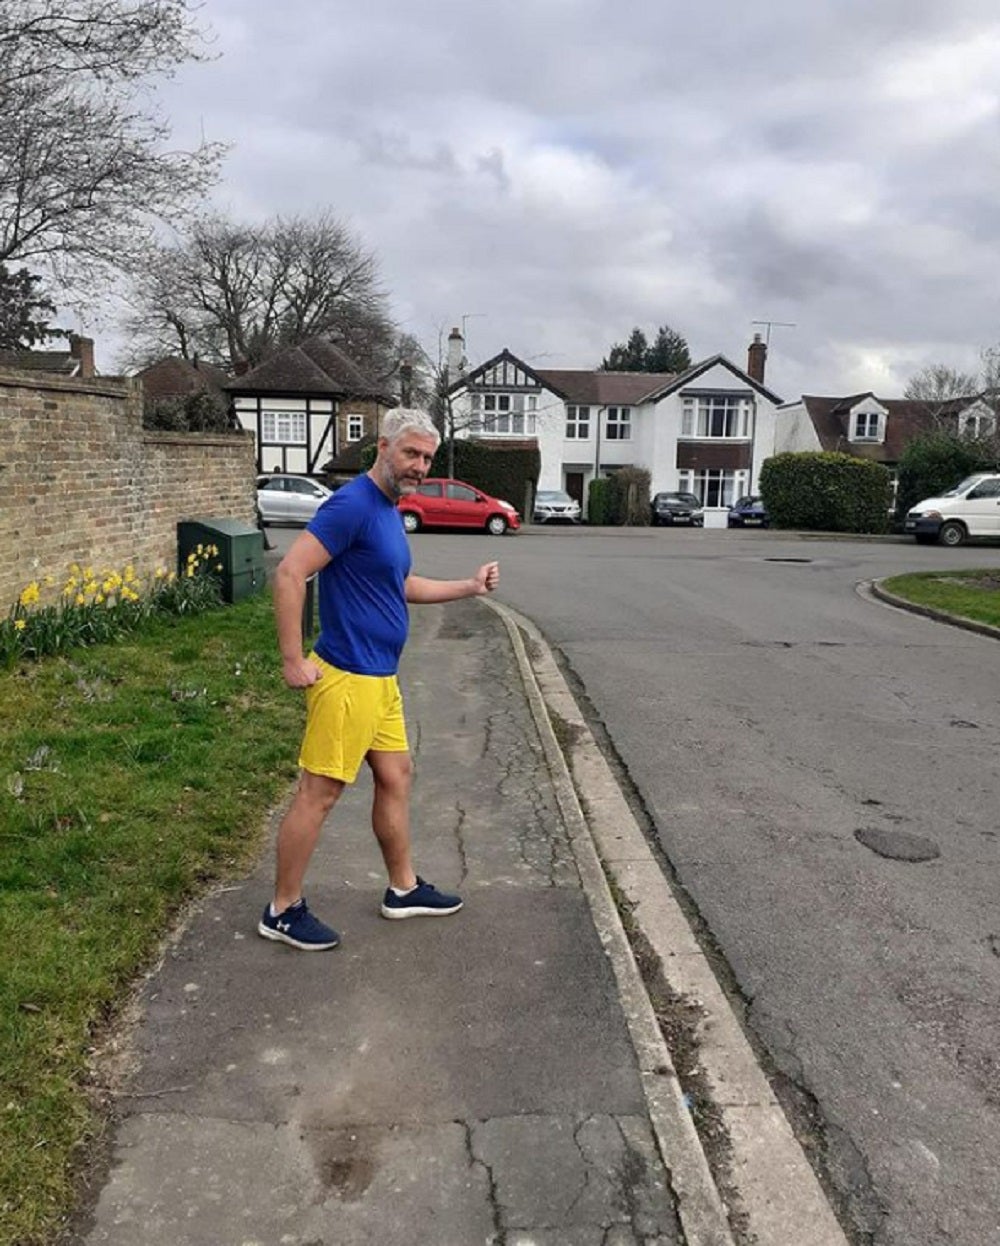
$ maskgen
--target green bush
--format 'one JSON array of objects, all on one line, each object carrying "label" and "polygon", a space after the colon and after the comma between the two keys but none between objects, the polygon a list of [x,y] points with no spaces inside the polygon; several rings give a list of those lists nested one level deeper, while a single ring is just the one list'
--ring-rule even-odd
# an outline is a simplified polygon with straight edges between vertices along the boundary
[{"label": "green bush", "polygon": [[896,515],[899,520],[917,503],[926,498],[940,495],[971,473],[987,470],[996,470],[997,461],[995,448],[988,443],[956,437],[945,433],[937,432],[918,437],[907,444],[900,456],[898,467],[898,488],[896,502]]},{"label": "green bush", "polygon": [[[454,476],[495,497],[509,501],[523,514],[529,498],[534,496],[541,465],[541,457],[538,449],[493,447],[472,439],[455,439],[454,447]],[[447,442],[442,442],[432,463],[430,476],[449,476],[449,455]]]},{"label": "green bush", "polygon": [[[454,444],[454,471],[449,471],[449,452],[447,442],[442,441],[433,460],[428,475],[436,477],[455,477],[494,497],[511,502],[523,516],[530,497],[534,498],[540,467],[540,453],[537,449],[493,447],[473,440],[455,439]],[[360,457],[362,470],[369,471],[377,456],[377,445],[373,443],[362,449]]]},{"label": "green bush", "polygon": [[608,522],[620,526],[648,526],[651,520],[650,499],[651,476],[647,469],[631,467],[616,470],[608,479]]},{"label": "green bush", "polygon": [[235,427],[227,401],[220,395],[205,391],[199,391],[188,395],[147,400],[143,414],[143,424],[146,428],[164,431],[222,432],[230,431]]},{"label": "green bush", "polygon": [[609,517],[610,511],[610,480],[603,478],[595,478],[590,482],[588,492],[587,521],[590,525],[599,526],[606,525],[612,522]]},{"label": "green bush", "polygon": [[890,475],[883,465],[849,455],[830,452],[790,452],[773,456],[764,462],[758,484],[773,527],[834,532],[875,533],[888,531]]}]

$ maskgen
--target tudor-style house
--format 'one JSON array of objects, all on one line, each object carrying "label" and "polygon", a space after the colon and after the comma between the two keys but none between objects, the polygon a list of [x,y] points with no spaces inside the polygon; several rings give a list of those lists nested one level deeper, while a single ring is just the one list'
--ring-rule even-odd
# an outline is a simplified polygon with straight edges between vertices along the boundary
[{"label": "tudor-style house", "polygon": [[679,490],[694,492],[707,508],[723,508],[755,488],[763,460],[774,453],[775,415],[781,400],[763,384],[766,347],[758,337],[750,347],[746,372],[718,354],[678,374],[533,368],[506,349],[471,371],[464,371],[462,335],[454,328],[448,340],[449,391],[456,435],[472,436],[498,445],[537,443],[541,457],[539,489],[564,489],[586,509],[589,482],[629,465],[650,470],[652,492]]},{"label": "tudor-style house", "polygon": [[336,344],[321,335],[285,350],[252,371],[229,382],[226,386],[241,426],[255,433],[257,472],[279,471],[316,477],[326,472],[344,476],[360,471],[359,444],[376,437],[382,415],[396,400],[368,377]]}]

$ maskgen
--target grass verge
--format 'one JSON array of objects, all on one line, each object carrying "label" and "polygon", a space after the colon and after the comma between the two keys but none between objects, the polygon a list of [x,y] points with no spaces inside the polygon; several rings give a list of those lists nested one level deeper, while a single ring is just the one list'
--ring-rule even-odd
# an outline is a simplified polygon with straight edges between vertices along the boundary
[{"label": "grass verge", "polygon": [[1000,568],[990,569],[915,573],[893,577],[882,582],[888,591],[915,604],[926,606],[963,617],[967,619],[1000,627]]},{"label": "grass verge", "polygon": [[279,680],[270,599],[265,596],[195,616],[161,621],[121,643],[86,649],[0,674],[0,948],[0,1246],[26,1246],[47,1241],[73,1204],[74,1175],[101,1120],[88,1094],[88,1066],[95,1034],[115,1016],[138,972],[152,961],[164,932],[181,906],[208,883],[247,870],[262,842],[266,812],[293,780],[302,702]]}]

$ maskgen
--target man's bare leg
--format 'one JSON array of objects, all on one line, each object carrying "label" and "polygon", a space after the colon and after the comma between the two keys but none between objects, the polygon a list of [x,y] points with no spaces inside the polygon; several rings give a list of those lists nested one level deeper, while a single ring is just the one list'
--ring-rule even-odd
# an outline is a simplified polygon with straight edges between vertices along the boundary
[{"label": "man's bare leg", "polygon": [[345,785],[342,781],[303,770],[297,791],[279,829],[277,844],[277,862],[274,907],[275,912],[281,913],[301,897],[304,878],[324,820],[339,798]]},{"label": "man's bare leg", "polygon": [[372,827],[379,844],[388,874],[390,886],[400,890],[409,890],[416,886],[417,879],[412,864],[410,838],[410,796],[412,781],[412,761],[409,753],[370,750],[366,758],[373,774],[374,792],[372,811]]}]

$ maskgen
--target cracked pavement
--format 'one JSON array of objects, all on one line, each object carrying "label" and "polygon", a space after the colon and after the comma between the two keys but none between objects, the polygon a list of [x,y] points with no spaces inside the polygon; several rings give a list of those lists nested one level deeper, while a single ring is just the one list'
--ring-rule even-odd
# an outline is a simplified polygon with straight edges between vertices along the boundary
[{"label": "cracked pavement", "polygon": [[499,618],[473,601],[416,609],[401,678],[416,767],[413,816],[417,869],[444,888],[461,887],[467,906],[458,916],[434,921],[384,922],[377,915],[384,874],[369,824],[370,784],[366,776],[341,801],[325,829],[306,883],[310,905],[342,932],[342,948],[312,956],[263,941],[254,934],[259,911],[270,895],[271,846],[251,879],[206,897],[143,988],[132,1075],[119,1102],[105,1181],[72,1240],[79,1246],[352,1246],[356,1243],[524,1246],[665,1246],[684,1242],[667,1172],[657,1151],[614,977],[592,920],[509,643]]}]

